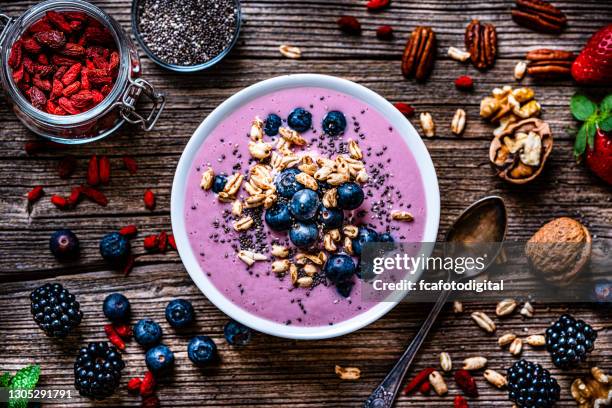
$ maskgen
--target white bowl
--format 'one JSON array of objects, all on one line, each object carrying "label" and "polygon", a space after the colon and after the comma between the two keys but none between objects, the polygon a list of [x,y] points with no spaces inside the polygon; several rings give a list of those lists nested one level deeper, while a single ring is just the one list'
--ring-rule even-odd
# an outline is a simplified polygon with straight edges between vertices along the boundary
[{"label": "white bowl", "polygon": [[388,101],[369,89],[348,80],[330,76],[314,74],[297,74],[268,79],[248,87],[229,98],[213,111],[199,126],[189,141],[179,161],[173,183],[171,201],[171,211],[172,227],[182,262],[193,280],[201,291],[213,304],[230,317],[255,330],[275,336],[294,339],[321,339],[334,337],[353,332],[377,320],[393,308],[399,302],[382,302],[353,318],[328,326],[309,327],[286,325],[259,317],[239,307],[225,297],[209,280],[200,267],[189,242],[184,220],[186,182],[188,178],[188,173],[198,150],[207,137],[231,112],[259,97],[283,89],[299,87],[321,87],[348,94],[366,103],[381,112],[395,129],[401,134],[416,160],[423,181],[426,198],[426,222],[422,242],[435,242],[437,237],[440,211],[440,200],[437,176],[429,154],[420,136],[408,120]]}]

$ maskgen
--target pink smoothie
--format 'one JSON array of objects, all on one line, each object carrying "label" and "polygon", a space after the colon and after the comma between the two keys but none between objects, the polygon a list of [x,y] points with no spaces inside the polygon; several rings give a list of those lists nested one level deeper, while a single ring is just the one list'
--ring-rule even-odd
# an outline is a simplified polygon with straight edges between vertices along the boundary
[{"label": "pink smoothie", "polygon": [[[280,278],[270,271],[272,257],[269,252],[273,242],[292,247],[287,234],[270,231],[262,220],[256,220],[257,227],[246,233],[239,234],[232,229],[231,203],[220,202],[212,191],[205,191],[200,188],[201,173],[210,165],[217,175],[223,173],[230,175],[238,170],[247,175],[249,167],[248,135],[253,119],[257,116],[264,119],[271,113],[275,113],[285,120],[295,107],[302,107],[312,113],[313,129],[301,134],[310,144],[303,149],[329,157],[346,152],[346,141],[351,138],[359,142],[370,179],[363,187],[366,197],[361,207],[351,212],[345,212],[345,220],[357,225],[367,225],[380,233],[389,231],[396,241],[417,242],[422,240],[427,216],[423,182],[413,156],[396,130],[391,127],[383,115],[363,102],[349,95],[321,88],[299,88],[279,91],[261,97],[236,110],[217,126],[200,147],[188,178],[185,211],[185,222],[191,246],[198,259],[202,271],[213,285],[236,305],[260,317],[281,323],[303,326],[317,326],[330,325],[355,317],[376,304],[362,300],[361,281],[357,279],[349,297],[345,298],[338,293],[333,285],[323,283],[308,289],[294,288],[289,277]],[[345,134],[333,138],[321,132],[321,122],[327,112],[333,110],[343,111],[348,123]],[[252,248],[269,256],[270,261],[260,261],[249,267],[236,257],[238,250]],[[414,215],[414,222],[398,222],[390,219],[391,210],[408,210]],[[264,140],[268,142],[274,139],[265,136]],[[241,191],[241,197],[246,197],[248,193]]]}]

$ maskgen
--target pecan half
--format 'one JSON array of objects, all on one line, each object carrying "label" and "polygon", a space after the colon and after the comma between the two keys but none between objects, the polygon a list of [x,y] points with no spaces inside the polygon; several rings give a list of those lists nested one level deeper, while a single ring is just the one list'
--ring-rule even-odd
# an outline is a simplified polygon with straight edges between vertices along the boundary
[{"label": "pecan half", "polygon": [[527,74],[536,78],[545,79],[565,77],[569,77],[571,74],[571,66],[576,56],[571,52],[561,50],[541,49],[537,49],[527,53],[526,58],[529,62],[527,70]]},{"label": "pecan half", "polygon": [[512,19],[518,24],[536,31],[554,33],[560,33],[567,24],[567,18],[565,14],[549,3],[542,0],[516,0],[516,7],[512,9]]},{"label": "pecan half", "polygon": [[514,184],[524,184],[536,178],[542,171],[546,161],[552,150],[553,144],[553,137],[549,125],[545,122],[537,118],[529,118],[509,126],[504,132],[494,138],[490,146],[489,156],[493,166],[498,172],[499,177]]},{"label": "pecan half", "polygon": [[465,37],[465,44],[466,50],[470,53],[470,57],[473,65],[478,69],[482,70],[490,68],[494,65],[497,51],[497,38],[495,26],[491,24],[481,24],[479,20],[475,19],[470,22],[466,28]]},{"label": "pecan half", "polygon": [[403,75],[407,78],[414,76],[416,79],[421,81],[427,78],[431,71],[435,57],[436,51],[436,40],[434,31],[429,27],[418,26],[412,33],[406,45],[402,58],[402,63],[401,67]]}]

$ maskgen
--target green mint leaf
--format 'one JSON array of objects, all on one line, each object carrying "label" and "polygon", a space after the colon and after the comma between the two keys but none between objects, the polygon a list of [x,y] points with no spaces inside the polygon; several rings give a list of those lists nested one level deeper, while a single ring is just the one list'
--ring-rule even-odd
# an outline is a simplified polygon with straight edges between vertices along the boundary
[{"label": "green mint leaf", "polygon": [[586,121],[589,117],[595,113],[597,109],[597,105],[584,95],[580,94],[575,94],[571,100],[570,106],[571,112],[576,119],[582,121]]},{"label": "green mint leaf", "polygon": [[6,372],[0,376],[0,387],[9,387],[11,380],[12,377],[10,373]]},{"label": "green mint leaf", "polygon": [[612,131],[612,116],[608,116],[608,117],[604,119],[599,122],[599,126],[603,131],[608,132]]},{"label": "green mint leaf", "polygon": [[[40,374],[40,365],[30,365],[21,369],[16,373],[11,382],[10,388],[14,390],[33,390],[38,382]],[[9,399],[8,408],[26,408],[28,403],[28,398],[23,398],[19,399]]]},{"label": "green mint leaf", "polygon": [[610,94],[605,97],[600,104],[600,110],[603,112],[607,112],[612,113],[612,94]]},{"label": "green mint leaf", "polygon": [[584,123],[580,128],[578,132],[575,140],[574,149],[574,154],[577,158],[583,155],[586,149],[587,137],[587,123]]}]

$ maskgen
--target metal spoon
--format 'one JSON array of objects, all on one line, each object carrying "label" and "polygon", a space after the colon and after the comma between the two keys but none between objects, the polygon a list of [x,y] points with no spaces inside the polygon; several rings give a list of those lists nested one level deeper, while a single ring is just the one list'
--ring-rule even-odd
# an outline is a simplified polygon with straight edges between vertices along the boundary
[{"label": "metal spoon", "polygon": [[[501,244],[504,240],[507,229],[507,212],[503,200],[497,196],[490,196],[479,200],[464,210],[448,231],[445,238],[446,245],[444,250],[445,256],[452,256],[456,255],[454,251],[460,249],[466,250],[464,245],[452,245],[452,243],[485,243],[487,256],[488,262],[481,270],[467,270],[463,278],[472,278],[484,272],[492,264],[502,248]],[[443,291],[440,295],[421,328],[399,360],[384,379],[365,402],[364,408],[391,408],[395,400],[405,376],[414,358],[452,291]]]}]

